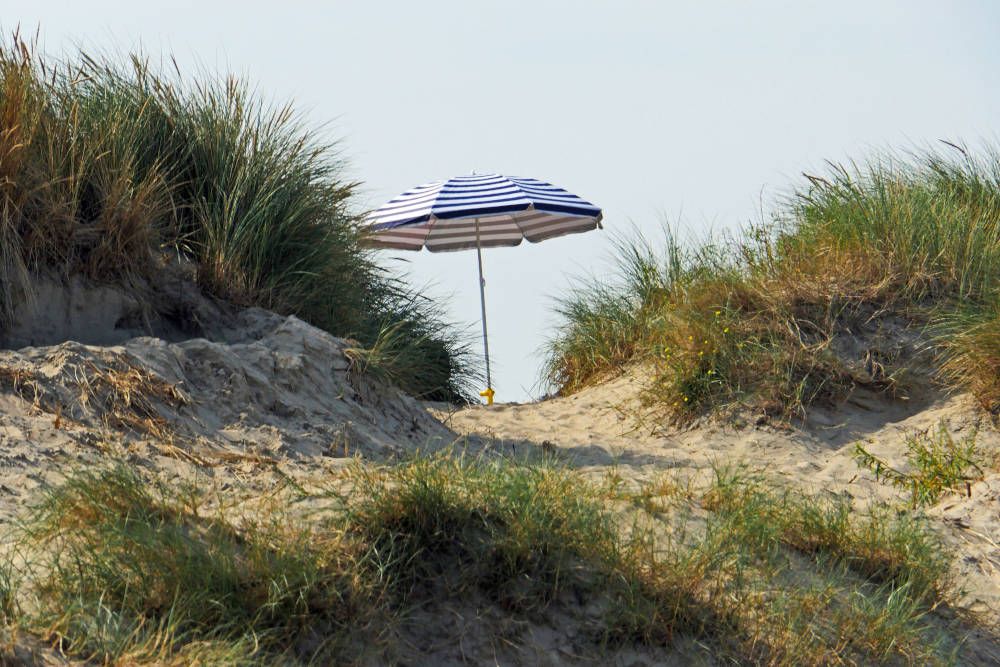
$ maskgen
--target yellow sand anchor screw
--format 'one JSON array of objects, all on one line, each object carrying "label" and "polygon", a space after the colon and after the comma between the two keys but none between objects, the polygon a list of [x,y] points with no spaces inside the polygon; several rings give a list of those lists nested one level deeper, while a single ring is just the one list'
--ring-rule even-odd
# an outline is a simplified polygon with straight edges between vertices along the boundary
[{"label": "yellow sand anchor screw", "polygon": [[495,392],[491,387],[487,387],[487,388],[479,393],[480,396],[486,398],[486,403],[488,406],[493,404]]}]

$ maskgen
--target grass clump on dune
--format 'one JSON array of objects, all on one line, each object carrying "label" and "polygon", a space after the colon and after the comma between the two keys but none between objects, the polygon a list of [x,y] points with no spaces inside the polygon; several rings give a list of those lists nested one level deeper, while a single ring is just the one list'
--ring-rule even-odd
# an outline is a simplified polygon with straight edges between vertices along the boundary
[{"label": "grass clump on dune", "polygon": [[346,500],[350,520],[376,552],[387,555],[388,573],[404,597],[457,596],[471,592],[482,593],[509,609],[525,612],[543,607],[565,591],[596,586],[601,572],[617,557],[613,516],[595,500],[595,488],[565,470],[544,465],[532,466],[453,457],[434,457],[385,468],[358,468],[351,498]]},{"label": "grass clump on dune", "polygon": [[917,515],[876,507],[865,512],[853,512],[848,501],[838,498],[806,498],[792,489],[775,489],[765,479],[730,469],[717,471],[715,482],[702,499],[704,506],[738,527],[736,533],[756,534],[760,544],[781,544],[800,553],[816,557],[833,557],[869,582],[891,584],[896,588],[906,586],[910,595],[932,607],[946,600],[951,584],[946,556],[928,527]]},{"label": "grass clump on dune", "polygon": [[415,395],[452,400],[467,395],[472,373],[465,350],[428,302],[377,267],[371,254],[361,247],[353,197],[357,184],[347,178],[337,147],[304,123],[291,107],[266,104],[240,79],[205,76],[193,79],[155,69],[141,55],[119,60],[81,55],[71,60],[45,61],[16,35],[0,48],[0,326],[8,323],[18,305],[32,298],[33,276],[45,272],[65,279],[73,275],[124,285],[141,297],[144,285],[155,284],[164,268],[179,257],[192,264],[202,290],[240,306],[254,305],[297,316],[338,336],[352,337],[371,347],[388,327],[407,333],[394,339],[391,376]]},{"label": "grass clump on dune", "polygon": [[557,307],[568,325],[549,347],[548,376],[567,393],[619,372],[632,363],[649,363],[654,373],[646,395],[653,403],[664,406],[681,421],[712,407],[728,406],[742,400],[752,401],[771,414],[788,416],[814,400],[839,396],[852,386],[854,377],[829,350],[831,331],[840,313],[831,306],[794,296],[789,290],[806,290],[808,286],[791,277],[787,287],[750,275],[729,253],[730,245],[706,245],[691,251],[685,248],[669,233],[662,257],[642,238],[619,242],[618,253],[623,280],[617,285],[588,285],[570,295]]},{"label": "grass clump on dune", "polygon": [[[951,664],[962,649],[963,639],[970,626],[929,612],[945,608],[953,593],[947,559],[938,540],[920,517],[879,508],[863,513],[854,512],[843,498],[812,498],[795,489],[776,487],[772,482],[738,469],[718,470],[715,481],[698,493],[688,487],[685,500],[668,513],[658,512],[658,520],[673,523],[665,536],[654,537],[663,524],[644,521],[636,525],[628,554],[632,596],[621,597],[609,626],[613,642],[677,645],[686,638],[694,638],[710,656],[744,664],[793,665],[862,664]],[[685,515],[684,506],[698,510]]]},{"label": "grass clump on dune", "polygon": [[[648,396],[681,419],[729,405],[752,405],[771,415],[792,416],[814,402],[840,399],[859,385],[889,392],[904,387],[908,361],[899,359],[891,344],[901,329],[932,326],[944,383],[974,389],[987,404],[996,387],[990,369],[994,356],[988,340],[1000,278],[1000,157],[991,152],[980,158],[949,145],[950,153],[922,152],[905,159],[887,156],[849,167],[833,166],[825,176],[812,176],[775,211],[770,222],[743,234],[688,249],[669,233],[663,250],[641,238],[620,242],[616,256],[620,279],[611,283],[595,282],[562,298],[557,307],[566,324],[550,345],[547,375],[563,392],[571,392],[636,362],[651,365],[655,372]],[[851,341],[861,335],[866,344],[859,350]],[[879,336],[891,345],[880,350]]]},{"label": "grass clump on dune", "polygon": [[[76,474],[50,491],[27,518],[18,538],[27,563],[21,591],[28,601],[21,625],[72,655],[115,664],[147,663],[332,664],[379,653],[384,633],[416,606],[482,597],[513,614],[538,613],[565,591],[593,590],[606,576],[617,545],[610,514],[598,506],[579,477],[557,469],[440,457],[381,468],[354,467],[333,491],[301,496],[292,493],[231,517],[222,509],[210,509],[207,495],[191,487],[151,483],[126,466]],[[311,500],[323,510],[294,513],[290,503]]]},{"label": "grass clump on dune", "polygon": [[252,658],[271,665],[273,661],[323,662],[347,653],[350,634],[360,632],[378,609],[378,590],[366,589],[376,581],[365,575],[365,557],[341,533],[315,530],[293,520],[278,506],[236,525],[205,507],[206,497],[194,489],[151,483],[124,466],[95,472],[78,473],[49,493],[28,519],[24,537],[32,550],[30,595],[36,600],[27,626],[72,655],[115,664],[138,662],[245,664]]},{"label": "grass clump on dune", "polygon": [[111,664],[158,663],[319,664],[420,654],[419,644],[403,649],[392,642],[404,620],[416,612],[452,618],[453,609],[492,607],[523,624],[543,619],[550,610],[571,614],[580,651],[597,656],[625,645],[760,664],[795,665],[905,660],[923,664],[944,663],[959,646],[964,626],[948,623],[929,613],[947,602],[949,582],[942,552],[918,519],[878,512],[857,517],[839,500],[822,501],[773,490],[753,477],[725,472],[701,494],[677,485],[638,490],[640,495],[667,494],[675,497],[654,514],[609,502],[601,486],[573,472],[549,465],[438,455],[386,467],[354,467],[329,491],[290,490],[244,507],[214,508],[206,495],[189,486],[147,480],[125,466],[75,474],[48,492],[18,531],[20,566],[9,604],[11,626],[38,635],[72,655]]},{"label": "grass clump on dune", "polygon": [[933,325],[942,360],[941,375],[949,385],[970,389],[982,406],[995,417],[1000,413],[1000,300],[994,297],[983,304],[974,302],[940,315],[938,320]]}]

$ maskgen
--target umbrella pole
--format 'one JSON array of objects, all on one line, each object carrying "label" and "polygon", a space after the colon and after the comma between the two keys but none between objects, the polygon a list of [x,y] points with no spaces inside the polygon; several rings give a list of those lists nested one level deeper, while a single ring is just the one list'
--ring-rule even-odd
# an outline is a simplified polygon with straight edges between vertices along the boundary
[{"label": "umbrella pole", "polygon": [[485,281],[483,275],[483,267],[480,237],[479,218],[475,218],[479,281],[479,285],[481,301],[481,316],[486,367],[486,378],[487,388],[480,392],[480,396],[485,397],[487,405],[492,405],[495,392],[492,387],[490,368],[490,361],[487,326],[485,299]]}]

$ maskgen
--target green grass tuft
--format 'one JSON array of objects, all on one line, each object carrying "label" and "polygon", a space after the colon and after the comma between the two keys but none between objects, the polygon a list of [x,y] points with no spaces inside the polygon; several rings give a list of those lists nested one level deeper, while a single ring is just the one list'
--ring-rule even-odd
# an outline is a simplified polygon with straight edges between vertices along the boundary
[{"label": "green grass tuft", "polygon": [[995,417],[1000,413],[1000,301],[992,296],[981,305],[974,302],[940,314],[932,325],[938,345],[942,376],[949,385],[969,389],[982,406]]},{"label": "green grass tuft", "polygon": [[486,595],[506,608],[522,612],[542,608],[565,591],[593,587],[597,573],[614,560],[616,547],[612,515],[596,501],[595,489],[567,471],[547,465],[529,466],[461,457],[420,458],[389,468],[356,468],[354,502],[348,502],[350,523],[360,531],[364,541],[385,557],[390,578],[396,582],[401,595],[428,594],[427,583],[436,582],[430,591],[441,594],[437,584],[445,588],[448,596],[458,596],[470,590]]},{"label": "green grass tuft", "polygon": [[853,512],[847,500],[839,498],[811,498],[794,489],[775,488],[762,479],[731,469],[717,471],[717,480],[704,496],[703,504],[713,511],[702,548],[712,554],[717,565],[710,578],[725,582],[716,600],[725,610],[736,605],[737,635],[743,637],[743,648],[767,664],[828,664],[833,660],[859,664],[897,660],[922,664],[947,664],[961,642],[961,629],[931,622],[927,612],[945,604],[953,593],[947,558],[937,538],[921,518],[883,508],[864,513]]},{"label": "green grass tuft", "polygon": [[298,659],[305,663],[343,652],[351,634],[363,626],[377,596],[355,572],[364,572],[364,553],[359,554],[336,533],[319,533],[292,520],[278,508],[236,526],[205,507],[206,498],[193,488],[175,488],[146,480],[124,466],[105,470],[78,473],[49,493],[28,518],[25,536],[38,555],[31,561],[32,593],[39,600],[28,625],[66,652],[100,662],[185,662],[205,652],[238,662]]}]

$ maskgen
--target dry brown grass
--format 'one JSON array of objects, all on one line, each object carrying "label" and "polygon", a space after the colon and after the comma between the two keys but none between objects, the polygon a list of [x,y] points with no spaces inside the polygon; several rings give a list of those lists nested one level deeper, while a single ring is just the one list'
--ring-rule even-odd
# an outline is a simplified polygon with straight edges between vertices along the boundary
[{"label": "dry brown grass", "polygon": [[161,440],[169,440],[172,436],[171,428],[157,407],[157,403],[177,408],[191,401],[182,390],[145,369],[137,362],[123,355],[102,360],[100,364],[88,359],[73,363],[62,369],[57,377],[48,377],[38,368],[0,365],[0,387],[6,388],[30,403],[37,409],[55,416],[57,426],[67,420],[89,420],[106,428],[124,429],[131,432],[145,434]]},{"label": "dry brown grass", "polygon": [[80,396],[79,403],[85,410],[89,410],[112,426],[146,433],[161,439],[169,430],[169,426],[156,407],[157,401],[176,407],[186,404],[190,399],[176,386],[157,377],[140,366],[123,358],[118,358],[112,365],[102,368],[91,362],[87,364],[84,374],[76,376]]}]

